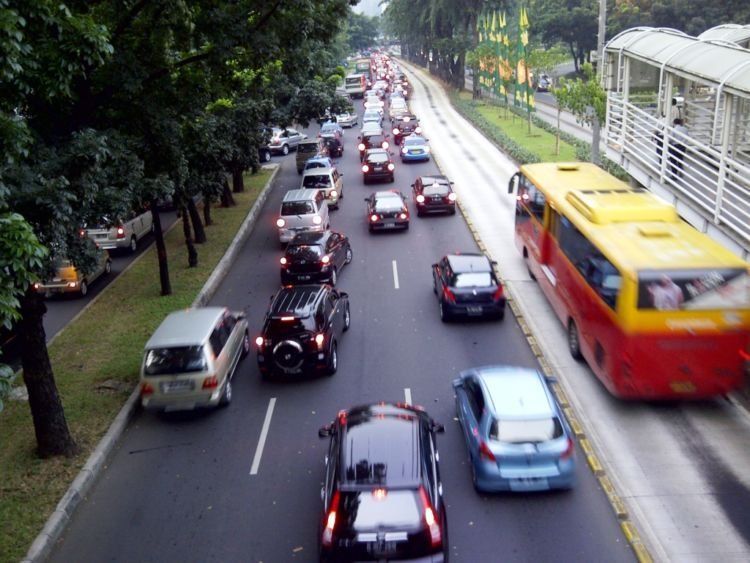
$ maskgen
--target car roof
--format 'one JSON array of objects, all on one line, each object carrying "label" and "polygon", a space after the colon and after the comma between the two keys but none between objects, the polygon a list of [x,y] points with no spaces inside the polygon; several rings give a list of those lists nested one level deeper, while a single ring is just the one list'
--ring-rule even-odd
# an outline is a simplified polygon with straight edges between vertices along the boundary
[{"label": "car roof", "polygon": [[305,201],[314,199],[316,195],[319,190],[315,189],[305,188],[299,189],[291,189],[287,191],[283,198],[283,202],[294,201]]},{"label": "car roof", "polygon": [[387,156],[390,156],[388,151],[386,149],[380,148],[369,148],[371,149],[366,149],[365,153],[365,157],[366,157],[373,154],[383,154]]},{"label": "car roof", "polygon": [[327,230],[322,232],[306,231],[297,232],[289,244],[291,246],[299,244],[304,245],[322,244],[329,238],[331,231]]},{"label": "car roof", "polygon": [[446,255],[450,266],[454,273],[475,272],[487,272],[492,271],[492,267],[490,261],[484,254],[478,253],[468,253],[464,254]]},{"label": "car roof", "polygon": [[404,142],[411,142],[411,144],[426,144],[427,140],[423,137],[422,137],[418,135],[412,134],[406,137],[405,136]]},{"label": "car roof", "polygon": [[270,316],[282,316],[286,314],[290,314],[302,318],[311,316],[314,307],[321,290],[325,286],[319,285],[298,285],[296,286],[285,286],[277,293],[271,305],[269,312]]},{"label": "car roof", "polygon": [[528,367],[502,366],[485,366],[474,370],[485,389],[490,408],[497,417],[502,418],[529,419],[553,416],[556,412],[545,383],[537,370]]},{"label": "car roof", "polygon": [[146,343],[145,348],[148,349],[187,346],[197,346],[203,344],[209,337],[216,323],[227,309],[223,307],[201,307],[172,312],[166,317]]},{"label": "car roof", "polygon": [[421,434],[418,427],[427,418],[425,414],[412,407],[383,403],[356,407],[345,411],[345,415],[339,417],[339,421],[345,421],[342,427],[343,434],[339,458],[341,483],[344,490],[367,488],[379,485],[397,488],[415,487],[420,484],[421,468]]},{"label": "car roof", "polygon": [[396,197],[403,200],[402,194],[395,190],[389,190],[387,191],[378,191],[373,193],[373,195],[376,199]]},{"label": "car roof", "polygon": [[332,167],[315,167],[313,168],[305,169],[302,175],[302,179],[309,176],[325,176],[330,177],[333,171]]}]

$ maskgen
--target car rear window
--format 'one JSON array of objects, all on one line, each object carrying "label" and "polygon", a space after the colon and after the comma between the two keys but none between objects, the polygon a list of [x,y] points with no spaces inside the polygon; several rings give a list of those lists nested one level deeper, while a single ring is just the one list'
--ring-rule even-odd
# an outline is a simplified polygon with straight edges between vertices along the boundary
[{"label": "car rear window", "polygon": [[562,425],[557,417],[545,417],[545,418],[521,420],[494,420],[491,426],[489,435],[490,439],[503,442],[514,443],[530,443],[542,442],[557,438],[563,435]]},{"label": "car rear window", "polygon": [[402,209],[403,205],[402,200],[398,197],[381,197],[376,199],[375,206],[376,211],[382,211],[398,209]]},{"label": "car rear window", "polygon": [[487,287],[493,285],[493,281],[489,272],[468,272],[456,274],[453,285],[457,288],[468,287]]},{"label": "car rear window", "polygon": [[444,196],[450,193],[449,187],[443,184],[433,184],[431,185],[426,185],[423,190],[424,195],[440,195]]},{"label": "car rear window", "polygon": [[411,146],[424,145],[426,141],[422,138],[418,137],[416,138],[409,138],[405,139],[404,144],[407,146]]},{"label": "car rear window", "polygon": [[302,185],[305,188],[317,189],[328,188],[331,184],[331,180],[328,174],[319,174],[315,175],[308,175],[303,178]]},{"label": "car rear window", "polygon": [[298,152],[304,154],[313,153],[317,153],[319,148],[318,143],[302,143],[298,145]]},{"label": "car rear window", "polygon": [[320,246],[316,245],[289,245],[286,251],[287,255],[296,259],[305,260],[317,260],[322,254],[322,250]]},{"label": "car rear window", "polygon": [[351,529],[358,531],[376,530],[383,528],[392,529],[402,527],[412,528],[420,523],[420,507],[416,490],[398,490],[376,489],[372,490],[342,493],[341,502],[342,511],[346,516],[341,520],[350,523]]},{"label": "car rear window", "polygon": [[171,374],[197,372],[203,371],[207,368],[206,360],[202,346],[185,346],[181,347],[159,348],[148,350],[146,358],[144,369],[145,374],[152,376],[164,374]]},{"label": "car rear window", "polygon": [[281,215],[301,215],[314,213],[314,210],[312,202],[306,201],[291,201],[287,202],[282,202]]},{"label": "car rear window", "polygon": [[388,161],[388,155],[384,153],[370,153],[367,158],[369,162],[376,163],[383,163]]}]

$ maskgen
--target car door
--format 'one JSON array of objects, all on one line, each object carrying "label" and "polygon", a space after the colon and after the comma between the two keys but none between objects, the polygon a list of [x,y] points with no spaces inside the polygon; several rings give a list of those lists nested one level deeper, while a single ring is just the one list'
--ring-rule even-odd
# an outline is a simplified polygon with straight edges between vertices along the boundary
[{"label": "car door", "polygon": [[448,267],[447,260],[444,258],[437,264],[433,270],[434,283],[438,298],[438,299],[442,299],[443,290],[448,284],[447,280],[448,272],[446,271]]},{"label": "car door", "polygon": [[344,260],[342,254],[342,246],[340,242],[340,235],[337,233],[332,233],[326,242],[326,254],[331,255],[331,259],[335,267],[339,270],[344,266]]},{"label": "car door", "polygon": [[324,298],[324,313],[326,317],[330,332],[336,340],[341,336],[343,327],[342,316],[343,318],[343,311],[338,294],[335,290],[331,290]]},{"label": "car door", "polygon": [[465,379],[464,388],[467,399],[463,413],[464,425],[464,431],[470,453],[475,460],[479,454],[480,432],[479,428],[484,408],[484,398],[480,387],[474,376],[470,376]]},{"label": "car door", "polygon": [[342,176],[344,175],[339,173],[335,168],[332,172],[333,179],[335,188],[340,196],[343,194],[343,183]]},{"label": "car door", "polygon": [[220,388],[223,384],[228,374],[231,362],[226,344],[228,337],[228,333],[222,329],[223,319],[215,325],[209,339],[210,344],[213,354],[213,375],[217,378]]}]

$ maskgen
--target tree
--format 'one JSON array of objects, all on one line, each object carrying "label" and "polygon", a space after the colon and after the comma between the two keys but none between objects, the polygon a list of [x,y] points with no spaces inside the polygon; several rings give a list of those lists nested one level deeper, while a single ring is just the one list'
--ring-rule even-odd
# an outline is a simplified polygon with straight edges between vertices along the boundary
[{"label": "tree", "polygon": [[348,47],[351,52],[361,51],[371,47],[375,44],[379,31],[379,17],[376,16],[372,17],[352,11],[350,11],[347,23],[347,31]]},{"label": "tree", "polygon": [[598,12],[599,0],[567,0],[563,2],[559,0],[536,0],[529,11],[529,16],[532,34],[540,37],[544,45],[553,45],[559,42],[567,45],[575,64],[576,71],[580,71],[580,67],[588,58],[588,54],[596,48]]}]

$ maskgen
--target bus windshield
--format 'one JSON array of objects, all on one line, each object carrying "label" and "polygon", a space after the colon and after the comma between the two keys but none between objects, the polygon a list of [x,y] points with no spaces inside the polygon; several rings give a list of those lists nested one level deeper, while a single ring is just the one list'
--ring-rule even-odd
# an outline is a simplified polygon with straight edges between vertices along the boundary
[{"label": "bus windshield", "polygon": [[675,310],[709,310],[742,309],[750,308],[750,277],[745,269],[738,268],[726,269],[655,270],[639,271],[638,276],[638,309]]}]

